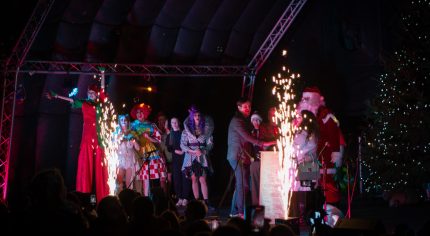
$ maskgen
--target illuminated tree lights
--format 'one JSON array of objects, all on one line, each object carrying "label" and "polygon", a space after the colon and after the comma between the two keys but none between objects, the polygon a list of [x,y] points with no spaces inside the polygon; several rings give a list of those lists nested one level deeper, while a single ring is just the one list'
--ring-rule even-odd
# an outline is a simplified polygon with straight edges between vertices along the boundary
[{"label": "illuminated tree lights", "polygon": [[406,11],[401,24],[402,47],[395,52],[393,58],[388,60],[384,74],[380,75],[378,81],[379,91],[372,104],[371,124],[366,133],[367,138],[366,151],[363,164],[368,169],[368,178],[364,179],[366,191],[381,191],[400,190],[408,188],[422,188],[423,184],[430,182],[430,101],[429,97],[430,89],[430,65],[428,60],[430,55],[429,30],[429,22],[424,24],[423,19],[429,19],[430,3],[425,1],[414,1]]}]

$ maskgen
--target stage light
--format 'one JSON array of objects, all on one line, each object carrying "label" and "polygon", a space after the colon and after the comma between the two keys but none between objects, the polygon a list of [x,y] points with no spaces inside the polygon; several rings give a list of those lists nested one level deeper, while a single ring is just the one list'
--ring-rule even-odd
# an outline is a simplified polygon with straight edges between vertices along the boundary
[{"label": "stage light", "polygon": [[153,93],[157,92],[157,88],[156,87],[152,85],[147,85],[149,86],[139,86],[137,89],[138,91],[143,92]]}]

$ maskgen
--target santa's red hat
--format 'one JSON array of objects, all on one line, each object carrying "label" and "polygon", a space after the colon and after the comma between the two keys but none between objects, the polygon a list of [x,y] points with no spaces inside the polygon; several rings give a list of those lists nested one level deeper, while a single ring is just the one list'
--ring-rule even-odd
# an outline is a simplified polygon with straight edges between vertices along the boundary
[{"label": "santa's red hat", "polygon": [[99,93],[100,91],[100,87],[95,84],[91,84],[93,85],[88,86],[88,90],[95,91],[93,92]]},{"label": "santa's red hat", "polygon": [[148,105],[143,103],[138,104],[134,105],[130,113],[130,114],[133,119],[137,119],[136,114],[139,109],[144,115],[146,120],[147,116],[148,117],[152,110],[151,106]]},{"label": "santa's red hat", "polygon": [[318,87],[314,86],[310,87],[306,87],[303,92],[315,93],[319,93],[317,94],[321,95],[321,93]]}]

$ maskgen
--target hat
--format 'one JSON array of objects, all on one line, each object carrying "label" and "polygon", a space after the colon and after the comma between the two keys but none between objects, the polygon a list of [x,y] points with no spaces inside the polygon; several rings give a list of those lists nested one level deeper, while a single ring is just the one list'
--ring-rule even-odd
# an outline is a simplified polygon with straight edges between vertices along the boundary
[{"label": "hat", "polygon": [[88,86],[88,90],[89,90],[93,91],[97,93],[101,91],[100,90],[99,86],[95,85],[97,84],[93,84]]},{"label": "hat", "polygon": [[260,121],[261,122],[263,120],[261,116],[256,112],[254,112],[251,116],[251,121],[255,120],[255,119]]},{"label": "hat", "polygon": [[200,109],[198,109],[195,105],[191,105],[191,106],[188,110],[189,113],[191,114],[200,113]]},{"label": "hat", "polygon": [[130,113],[130,114],[133,119],[137,119],[136,114],[138,110],[142,111],[146,117],[145,118],[150,114],[152,110],[151,106],[148,105],[143,103],[138,104],[134,105]]},{"label": "hat", "polygon": [[316,93],[320,95],[321,95],[321,93],[318,87],[314,86],[310,87],[306,87],[303,92]]}]

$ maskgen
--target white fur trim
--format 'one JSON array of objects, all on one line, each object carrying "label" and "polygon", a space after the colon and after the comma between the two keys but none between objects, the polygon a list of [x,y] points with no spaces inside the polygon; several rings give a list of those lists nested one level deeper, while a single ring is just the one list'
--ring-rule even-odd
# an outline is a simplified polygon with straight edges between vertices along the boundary
[{"label": "white fur trim", "polygon": [[340,124],[337,118],[331,113],[330,112],[327,116],[322,119],[323,123],[325,124],[330,118],[334,120],[333,121],[338,125],[336,126],[340,126]]}]

